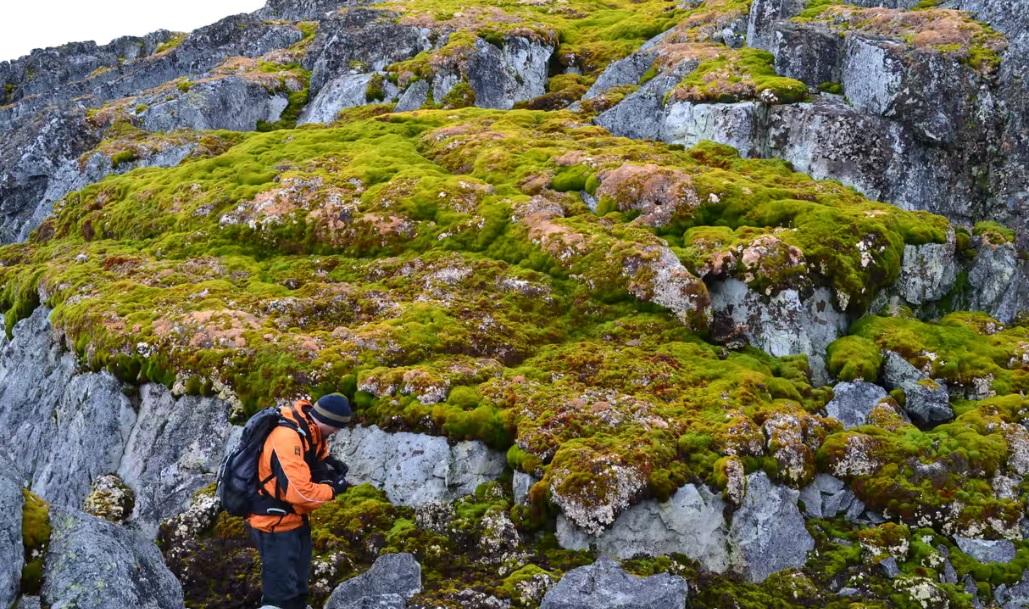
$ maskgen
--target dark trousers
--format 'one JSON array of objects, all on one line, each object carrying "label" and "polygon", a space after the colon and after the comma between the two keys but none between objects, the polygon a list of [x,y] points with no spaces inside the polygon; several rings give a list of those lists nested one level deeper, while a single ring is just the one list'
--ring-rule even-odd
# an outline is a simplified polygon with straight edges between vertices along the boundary
[{"label": "dark trousers", "polygon": [[250,528],[251,536],[260,554],[262,562],[262,603],[285,609],[305,609],[308,591],[308,583],[312,556],[311,533],[309,525],[306,521],[301,527],[290,531],[269,533]]}]

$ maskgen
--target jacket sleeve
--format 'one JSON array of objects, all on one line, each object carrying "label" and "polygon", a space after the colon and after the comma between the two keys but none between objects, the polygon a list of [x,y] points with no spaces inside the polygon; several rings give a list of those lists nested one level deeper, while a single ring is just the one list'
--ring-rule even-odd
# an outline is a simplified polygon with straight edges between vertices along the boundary
[{"label": "jacket sleeve", "polygon": [[285,427],[277,427],[271,433],[268,440],[272,448],[270,458],[271,473],[275,476],[275,482],[279,498],[291,504],[298,513],[308,513],[332,499],[333,493],[332,487],[327,484],[319,484],[312,481],[312,474],[303,456],[303,447],[299,435],[294,431]]}]

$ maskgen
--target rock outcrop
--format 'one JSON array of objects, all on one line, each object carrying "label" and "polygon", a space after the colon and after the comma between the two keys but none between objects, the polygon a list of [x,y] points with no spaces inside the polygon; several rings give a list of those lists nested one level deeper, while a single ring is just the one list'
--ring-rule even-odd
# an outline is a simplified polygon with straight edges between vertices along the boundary
[{"label": "rock outcrop", "polygon": [[883,388],[875,384],[862,381],[837,383],[833,388],[833,399],[825,405],[827,414],[843,423],[845,429],[865,424],[871,411],[887,394]]},{"label": "rock outcrop", "polygon": [[[22,524],[23,494],[19,483],[7,474],[0,474],[0,511],[4,516],[0,522],[0,556],[5,557],[0,564],[0,607],[10,607],[17,597],[24,559]],[[0,465],[7,465],[6,459],[0,459]]]},{"label": "rock outcrop", "polygon": [[57,609],[108,609],[112,607],[138,607],[142,609],[179,609],[183,607],[182,587],[164,564],[160,552],[154,543],[137,532],[75,510],[57,507],[51,510],[52,537],[45,565],[42,599],[50,607]]},{"label": "rock outcrop", "polygon": [[449,501],[473,492],[478,485],[498,478],[506,465],[505,455],[490,450],[478,442],[461,442],[451,447],[445,438],[404,432],[388,433],[374,426],[343,429],[333,437],[331,448],[333,454],[349,465],[348,480],[352,483],[368,482],[385,490],[391,502],[401,505],[414,506],[443,501]]},{"label": "rock outcrop", "polygon": [[703,486],[690,484],[682,487],[666,502],[646,500],[622,512],[608,530],[597,536],[588,535],[562,516],[558,516],[557,537],[562,546],[571,549],[587,549],[593,546],[603,555],[625,559],[640,555],[654,556],[675,553],[683,554],[697,561],[707,570],[720,573],[728,568],[727,528],[723,514],[725,506],[721,498]]},{"label": "rock outcrop", "polygon": [[729,533],[732,565],[743,573],[750,582],[761,582],[773,573],[784,569],[800,567],[805,563],[808,552],[814,548],[814,540],[804,527],[804,520],[797,506],[799,492],[790,488],[773,484],[763,471],[748,475],[746,493],[740,506],[733,517]]},{"label": "rock outcrop", "polygon": [[407,599],[421,591],[421,568],[412,554],[385,554],[378,557],[370,569],[364,573],[342,583],[334,589],[325,605],[325,609],[405,609]]},{"label": "rock outcrop", "polygon": [[682,577],[664,574],[643,578],[630,575],[609,559],[601,558],[595,564],[568,571],[562,579],[547,592],[540,605],[540,609],[630,609],[646,607],[650,609],[680,609],[685,606],[688,593],[687,583]]}]

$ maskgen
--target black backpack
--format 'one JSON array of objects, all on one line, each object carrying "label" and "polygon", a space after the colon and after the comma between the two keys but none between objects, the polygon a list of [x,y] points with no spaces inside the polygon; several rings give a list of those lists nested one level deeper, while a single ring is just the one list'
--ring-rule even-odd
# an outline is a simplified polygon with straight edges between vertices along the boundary
[{"label": "black backpack", "polygon": [[278,426],[285,426],[295,430],[301,435],[303,446],[307,447],[307,435],[294,423],[281,416],[279,408],[269,407],[257,413],[247,421],[238,444],[223,460],[217,475],[217,494],[224,509],[233,516],[247,516],[256,512],[255,508],[259,505],[263,507],[271,500],[279,507],[275,512],[289,513],[293,510],[289,504],[264,496],[260,491],[260,482],[258,478],[258,463],[266,440],[273,429]]}]

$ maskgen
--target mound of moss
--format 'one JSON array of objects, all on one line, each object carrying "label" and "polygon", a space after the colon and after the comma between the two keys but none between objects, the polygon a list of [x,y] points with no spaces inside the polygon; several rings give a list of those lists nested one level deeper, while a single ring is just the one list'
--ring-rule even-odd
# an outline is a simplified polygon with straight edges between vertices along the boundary
[{"label": "mound of moss", "polygon": [[42,586],[43,567],[51,534],[49,511],[49,505],[42,499],[28,490],[23,490],[22,527],[22,535],[24,551],[24,562],[19,590],[22,595],[38,595]]}]

